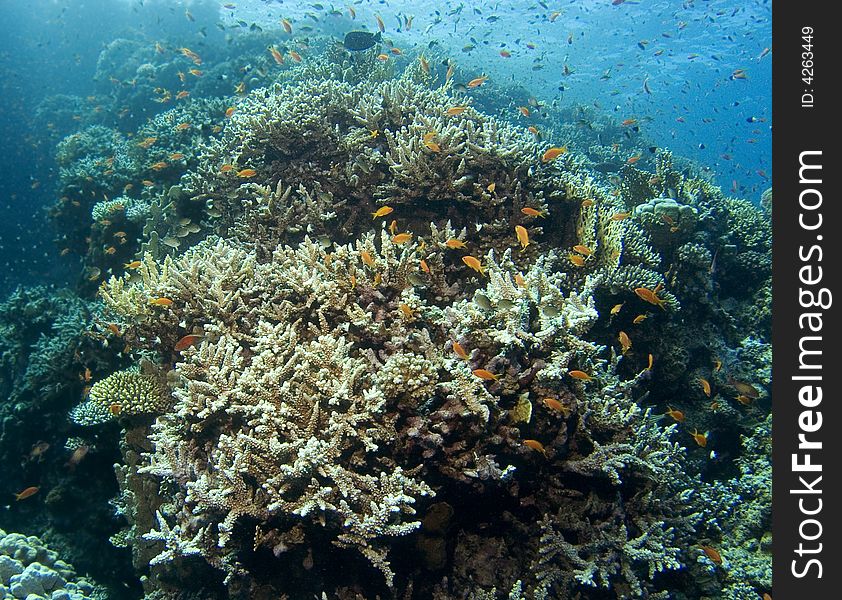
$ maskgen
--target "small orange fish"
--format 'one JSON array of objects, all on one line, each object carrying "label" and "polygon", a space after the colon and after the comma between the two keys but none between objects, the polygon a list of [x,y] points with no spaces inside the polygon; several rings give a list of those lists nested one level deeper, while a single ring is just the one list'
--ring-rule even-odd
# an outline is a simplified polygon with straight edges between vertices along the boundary
[{"label": "small orange fish", "polygon": [[530,244],[528,232],[522,225],[516,225],[515,230],[517,239],[521,246],[522,251]]},{"label": "small orange fish", "polygon": [[149,304],[159,306],[169,307],[173,304],[173,300],[165,297],[160,297],[158,298],[154,298],[149,300]]},{"label": "small orange fish", "polygon": [[619,212],[612,215],[611,218],[612,221],[621,221],[631,216],[631,212]]},{"label": "small orange fish", "polygon": [[668,406],[668,409],[665,415],[669,416],[677,422],[684,422],[685,416],[683,412]]},{"label": "small orange fish", "polygon": [[521,106],[519,107],[518,108],[519,112],[525,117],[530,117],[531,114],[527,106]]},{"label": "small orange fish", "polygon": [[189,68],[189,73],[197,77],[202,77],[204,73],[200,70],[195,68],[191,68],[190,70]]},{"label": "small orange fish", "polygon": [[225,117],[228,118],[232,117],[235,112],[236,112],[236,108],[232,106],[233,107],[228,107],[225,112]]},{"label": "small orange fish", "polygon": [[567,373],[571,378],[584,381],[590,381],[594,379],[591,376],[585,372],[580,370],[572,370]]},{"label": "small orange fish", "polygon": [[357,280],[355,274],[351,273],[349,278],[351,285],[351,289],[355,289],[357,284]]},{"label": "small orange fish", "polygon": [[119,403],[111,403],[108,408],[109,412],[112,416],[117,416],[121,413],[122,409],[122,405]]},{"label": "small orange fish", "polygon": [[484,380],[491,380],[496,381],[502,376],[499,374],[494,374],[489,371],[485,369],[474,369],[472,372],[474,375]]},{"label": "small orange fish", "polygon": [[466,87],[471,88],[475,88],[480,86],[484,84],[488,80],[488,76],[484,75],[473,79],[469,81],[466,85]]},{"label": "small orange fish", "polygon": [[707,433],[699,433],[695,428],[694,431],[690,434],[693,438],[697,445],[701,447],[706,447],[707,443]]},{"label": "small orange fish", "polygon": [[441,151],[441,146],[436,142],[429,140],[428,141],[424,141],[423,144],[431,151],[435,153],[440,153]]},{"label": "small orange fish", "polygon": [[454,238],[449,238],[445,243],[446,246],[451,249],[462,249],[466,248],[466,243],[458,239]]},{"label": "small orange fish", "polygon": [[159,161],[151,165],[151,168],[154,170],[159,171],[166,168],[169,164],[163,161]]},{"label": "small orange fish", "polygon": [[273,46],[269,46],[268,49],[274,60],[276,64],[281,65],[284,63],[284,59],[282,53]]},{"label": "small orange fish", "polygon": [[647,317],[647,315],[645,314],[641,314],[636,316],[633,320],[633,324],[639,324],[643,322]]},{"label": "small orange fish", "polygon": [[702,387],[703,391],[707,397],[710,397],[712,392],[710,382],[704,378],[700,377],[699,376],[698,380]]},{"label": "small orange fish", "polygon": [[648,354],[648,365],[646,370],[647,370],[651,371],[654,363],[654,358],[652,354],[650,354],[652,353]]},{"label": "small orange fish", "polygon": [[489,193],[494,193],[496,189],[496,184],[495,182],[491,182],[486,188]]},{"label": "small orange fish", "polygon": [[736,400],[745,406],[749,406],[752,402],[752,398],[742,394],[738,394],[740,395],[735,396],[735,400]]},{"label": "small orange fish", "polygon": [[376,212],[371,213],[373,217],[373,220],[384,216],[388,215],[393,212],[393,208],[389,206],[382,206],[375,211]]},{"label": "small orange fish", "polygon": [[397,229],[398,227],[397,222],[394,218],[389,225],[388,230],[389,228],[389,231],[393,236],[397,234]]},{"label": "small orange fish", "polygon": [[379,61],[384,62],[388,60],[389,60],[389,55],[383,53],[379,53],[375,58]]},{"label": "small orange fish", "polygon": [[537,137],[540,137],[540,132],[537,127],[533,126],[528,126],[527,131]]},{"label": "small orange fish", "polygon": [[541,159],[542,163],[546,163],[556,159],[567,152],[567,146],[561,147],[552,147],[548,149],[542,154]]},{"label": "small orange fish", "polygon": [[377,24],[378,28],[381,33],[385,31],[385,25],[382,19],[379,15],[375,15],[375,17]]},{"label": "small orange fish", "polygon": [[714,366],[713,371],[717,372],[721,370],[722,364],[721,360],[715,358],[714,362]]},{"label": "small orange fish", "polygon": [[525,280],[522,274],[520,273],[516,273],[514,279],[515,281],[518,286],[524,289],[528,287]]},{"label": "small orange fish", "polygon": [[89,445],[81,445],[74,450],[70,457],[65,465],[72,470],[84,459],[90,449]]},{"label": "small orange fish", "polygon": [[718,565],[722,565],[722,558],[720,554],[717,550],[710,546],[706,545],[700,545],[700,547],[711,561]]},{"label": "small orange fish", "polygon": [[119,337],[121,334],[119,327],[115,324],[114,323],[110,323],[107,325],[107,329],[114,335]]},{"label": "small orange fish", "polygon": [[419,56],[419,62],[422,70],[425,74],[429,75],[430,73],[430,68],[429,63],[423,55]]},{"label": "small orange fish", "polygon": [[199,334],[189,334],[184,336],[179,340],[177,342],[174,347],[174,351],[179,352],[185,349],[198,343],[203,339],[203,335]]},{"label": "small orange fish", "polygon": [[110,246],[104,250],[105,254],[110,255],[112,255],[116,253],[116,249],[114,246]]},{"label": "small orange fish", "polygon": [[409,318],[413,317],[413,312],[412,308],[408,305],[404,303],[400,303],[402,304],[399,304],[399,308],[404,316],[404,317]]},{"label": "small orange fish", "polygon": [[390,52],[394,55],[402,55],[402,51],[398,48],[396,47],[392,47],[391,49],[390,47]]},{"label": "small orange fish", "polygon": [[391,240],[393,244],[403,244],[411,240],[413,234],[409,233],[400,233],[393,236]]},{"label": "small orange fish", "polygon": [[137,146],[147,149],[157,141],[157,137],[147,137],[142,141],[137,144]]},{"label": "small orange fish", "polygon": [[528,216],[545,218],[546,213],[530,207],[525,207],[521,209],[522,213]]},{"label": "small orange fish", "polygon": [[620,331],[618,335],[618,339],[621,345],[621,350],[623,355],[626,354],[632,345],[632,343],[628,335],[624,331]]},{"label": "small orange fish", "polygon": [[580,245],[575,245],[572,249],[576,252],[585,256],[591,256],[593,252],[590,248],[584,245],[578,244]]},{"label": "small orange fish", "polygon": [[626,127],[632,126],[633,125],[637,123],[637,120],[634,118],[630,118],[623,121],[622,120],[621,126]]},{"label": "small orange fish", "polygon": [[172,160],[181,160],[185,158],[185,154],[178,152],[170,154],[169,158]]},{"label": "small orange fish", "polygon": [[236,173],[237,177],[244,178],[249,178],[254,176],[258,173],[255,169],[248,168],[240,170]]},{"label": "small orange fish", "polygon": [[527,439],[523,442],[525,446],[531,449],[539,452],[546,457],[546,452],[545,448],[542,443],[536,440],[531,439]]},{"label": "small orange fish", "polygon": [[452,78],[455,71],[455,64],[451,62],[448,64],[448,68],[446,72],[445,77],[446,82],[449,82]]},{"label": "small orange fish", "polygon": [[655,291],[645,287],[640,287],[633,289],[636,295],[643,300],[651,304],[656,305],[665,310],[666,301],[658,297]]},{"label": "small orange fish", "polygon": [[463,113],[467,107],[465,104],[460,106],[454,106],[449,108],[444,112],[448,116],[455,116],[459,115]]},{"label": "small orange fish", "polygon": [[454,340],[452,343],[452,348],[455,354],[460,358],[464,360],[469,360],[469,355],[463,347],[459,343]]},{"label": "small orange fish", "polygon": [[629,157],[626,161],[626,163],[631,165],[639,161],[642,157],[643,156],[639,154]]},{"label": "small orange fish", "polygon": [[624,303],[620,303],[615,305],[610,309],[610,313],[612,316],[618,314],[624,305]]},{"label": "small orange fish", "polygon": [[190,93],[190,92],[185,90],[181,90],[175,96],[177,100],[183,99],[189,97]]},{"label": "small orange fish", "polygon": [[421,259],[419,264],[423,272],[424,272],[429,275],[431,272],[430,268],[426,261],[423,259]]},{"label": "small orange fish", "polygon": [[595,201],[591,199],[586,199],[582,201],[581,206],[582,208],[586,208],[591,206],[595,204]]},{"label": "small orange fish", "polygon": [[376,267],[375,266],[375,262],[373,258],[369,252],[365,250],[361,250],[360,253],[361,258],[364,264],[372,268]]},{"label": "small orange fish", "polygon": [[289,50],[289,54],[292,59],[296,62],[302,62],[302,58],[300,54],[294,50]]},{"label": "small orange fish", "polygon": [[182,122],[177,125],[175,129],[181,131],[188,130],[191,126],[192,125],[188,122]]},{"label": "small orange fish", "polygon": [[462,260],[465,265],[481,274],[481,275],[485,275],[485,269],[481,264],[480,260],[472,256],[468,255],[469,256],[463,256]]},{"label": "small orange fish", "polygon": [[743,382],[735,380],[729,376],[728,379],[728,384],[736,389],[738,393],[746,396],[752,399],[757,399],[760,395],[759,391],[755,387],[750,384]]},{"label": "small orange fish", "polygon": [[26,488],[20,492],[15,494],[16,501],[20,501],[28,498],[34,495],[39,491],[39,487],[31,486]]},{"label": "small orange fish", "polygon": [[553,398],[543,398],[542,401],[545,407],[558,412],[566,412],[562,404],[557,400]]},{"label": "small orange fish", "polygon": [[219,169],[221,173],[226,173],[232,171],[234,168],[232,164],[224,164]]},{"label": "small orange fish", "polygon": [[506,58],[507,58],[511,57],[511,53],[509,51],[505,50],[501,50],[499,53],[501,57]]},{"label": "small orange fish", "polygon": [[569,254],[568,258],[571,263],[578,267],[583,267],[585,264],[585,259],[581,255],[575,254]]},{"label": "small orange fish", "polygon": [[287,34],[292,34],[292,27],[291,23],[288,19],[284,18],[280,21],[284,29]]},{"label": "small orange fish", "polygon": [[763,600],[772,600],[772,598],[770,594],[766,593],[764,593],[762,599]]}]

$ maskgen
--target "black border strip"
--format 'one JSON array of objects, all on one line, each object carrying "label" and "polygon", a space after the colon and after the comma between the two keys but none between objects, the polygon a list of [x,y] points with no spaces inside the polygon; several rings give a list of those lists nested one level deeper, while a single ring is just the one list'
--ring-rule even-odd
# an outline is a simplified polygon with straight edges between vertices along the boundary
[{"label": "black border strip", "polygon": [[840,166],[839,143],[840,98],[831,92],[839,83],[840,36],[838,20],[831,14],[838,4],[819,0],[796,2],[781,0],[774,3],[773,18],[773,191],[773,374],[773,584],[775,600],[838,597],[841,502],[836,476],[842,457],[838,387],[835,375],[842,366],[833,352],[841,343],[838,311],[834,305],[839,288],[840,245],[842,220],[838,215]]}]

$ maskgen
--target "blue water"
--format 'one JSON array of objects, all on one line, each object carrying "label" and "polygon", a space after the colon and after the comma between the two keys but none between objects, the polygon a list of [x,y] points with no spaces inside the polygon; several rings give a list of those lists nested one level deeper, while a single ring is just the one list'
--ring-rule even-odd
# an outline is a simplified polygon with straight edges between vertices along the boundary
[{"label": "blue water", "polygon": [[[52,155],[57,136],[46,130],[44,121],[33,118],[36,105],[55,93],[86,97],[97,90],[93,77],[101,48],[119,36],[203,47],[225,47],[226,39],[250,31],[236,22],[276,29],[283,16],[299,27],[340,37],[351,28],[376,29],[375,15],[381,15],[393,44],[407,51],[432,44],[461,68],[489,75],[491,83],[518,83],[539,101],[563,108],[584,104],[617,121],[636,119],[641,133],[653,143],[698,162],[724,190],[756,202],[763,190],[771,185],[771,2],[687,1],[680,3],[669,0],[613,3],[609,0],[478,2],[353,1],[354,19],[345,6],[324,3],[239,1],[232,10],[214,1],[168,2],[151,0],[31,1],[3,0],[0,30],[0,91],[4,100],[0,123],[4,176],[0,182],[0,271],[0,289],[6,290],[21,282],[62,282],[75,265],[73,258],[59,257],[42,209],[55,200],[56,178]],[[731,75],[742,68],[745,78]]]}]

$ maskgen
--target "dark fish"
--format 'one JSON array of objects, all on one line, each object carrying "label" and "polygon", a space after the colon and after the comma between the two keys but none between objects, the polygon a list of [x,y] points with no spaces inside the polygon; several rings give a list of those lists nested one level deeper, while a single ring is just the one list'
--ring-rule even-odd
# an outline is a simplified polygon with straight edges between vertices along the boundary
[{"label": "dark fish", "polygon": [[343,43],[346,49],[353,51],[362,51],[371,48],[382,41],[381,33],[373,34],[363,31],[352,31],[347,33]]}]

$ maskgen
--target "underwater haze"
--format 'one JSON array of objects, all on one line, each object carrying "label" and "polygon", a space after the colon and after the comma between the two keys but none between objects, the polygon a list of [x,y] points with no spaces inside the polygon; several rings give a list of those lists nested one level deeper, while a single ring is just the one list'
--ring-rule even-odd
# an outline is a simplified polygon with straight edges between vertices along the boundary
[{"label": "underwater haze", "polygon": [[771,575],[771,62],[771,2],[632,0],[465,2],[342,1],[3,0],[0,28],[0,139],[7,169],[0,191],[0,507],[0,600],[326,598],[772,600]]}]

